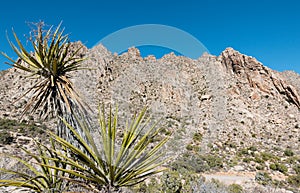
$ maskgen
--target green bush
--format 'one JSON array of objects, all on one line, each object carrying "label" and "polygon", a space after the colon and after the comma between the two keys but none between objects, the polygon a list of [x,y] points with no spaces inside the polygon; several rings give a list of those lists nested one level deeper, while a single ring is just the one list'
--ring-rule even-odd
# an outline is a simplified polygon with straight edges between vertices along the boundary
[{"label": "green bush", "polygon": [[0,144],[7,145],[11,144],[14,140],[13,136],[10,136],[12,135],[8,132],[4,130],[5,131],[0,131]]},{"label": "green bush", "polygon": [[204,159],[210,167],[211,168],[222,168],[223,166],[223,162],[222,158],[219,157],[215,155],[209,155],[211,154],[204,156]]},{"label": "green bush", "polygon": [[188,144],[186,147],[187,150],[192,151],[193,149],[193,145],[192,144]]},{"label": "green bush", "polygon": [[272,183],[272,179],[269,175],[268,173],[264,172],[258,172],[257,174],[256,172],[255,180],[259,183],[263,185],[267,185]]},{"label": "green bush", "polygon": [[269,166],[271,170],[277,170],[276,164],[272,163],[273,164],[269,164],[271,165]]},{"label": "green bush", "polygon": [[262,159],[256,155],[254,161],[257,163],[264,163],[264,160]]},{"label": "green bush", "polygon": [[284,152],[285,157],[286,156],[290,156],[289,157],[294,155],[294,152],[290,149],[286,149]]},{"label": "green bush", "polygon": [[193,140],[196,142],[201,142],[202,140],[202,136],[203,138],[202,134],[198,133],[195,133],[193,137]]},{"label": "green bush", "polygon": [[162,184],[162,191],[165,192],[172,192],[176,193],[177,192],[181,192],[183,185],[181,180],[180,175],[178,172],[174,171],[169,171],[171,172],[165,173],[160,177]]},{"label": "green bush", "polygon": [[20,122],[16,120],[0,118],[0,144],[6,145],[7,144],[11,144],[14,140],[13,135],[12,137],[11,132],[16,132],[23,135],[30,137],[39,137],[45,134],[46,126],[43,124],[39,125],[41,126],[36,126],[38,125],[32,123]]},{"label": "green bush", "polygon": [[171,166],[172,169],[180,172],[185,171],[193,172],[198,173],[202,172],[207,171],[211,168],[210,167],[206,161],[204,160],[202,156],[199,156],[188,153],[185,153],[172,163]]},{"label": "green bush", "polygon": [[243,193],[243,187],[240,185],[236,184],[232,184],[228,186],[228,192],[231,193]]},{"label": "green bush", "polygon": [[300,186],[300,174],[296,174],[298,175],[293,175],[288,177],[287,180],[288,184],[289,184],[295,187],[299,188]]},{"label": "green bush", "polygon": [[298,163],[296,162],[300,162],[300,158],[299,158],[295,156],[291,156],[293,157],[289,157],[286,159],[286,163],[293,164]]},{"label": "green bush", "polygon": [[193,173],[187,172],[182,172],[166,170],[159,178],[159,180],[155,178],[153,178],[147,183],[144,182],[132,188],[133,192],[138,193],[187,193],[191,193],[195,191],[194,187],[198,182],[203,180],[202,176],[198,176]]},{"label": "green bush", "polygon": [[288,169],[284,164],[276,163],[272,163],[274,164],[270,164],[270,169],[275,170],[273,171],[278,171],[282,173],[286,173],[288,170]]},{"label": "green bush", "polygon": [[293,168],[296,173],[296,174],[300,174],[300,164],[298,164],[293,167]]},{"label": "green bush", "polygon": [[272,160],[279,160],[277,159],[279,158],[274,155],[270,153],[266,152],[261,152],[261,154],[260,154],[262,159],[265,161]]},{"label": "green bush", "polygon": [[250,146],[248,149],[248,150],[253,151],[257,151],[257,148],[254,146]]},{"label": "green bush", "polygon": [[262,165],[257,165],[256,168],[258,170],[263,170],[264,168],[264,166]]},{"label": "green bush", "polygon": [[253,161],[253,158],[251,158],[245,157],[247,158],[243,158],[243,162],[248,163],[250,163],[250,161]]},{"label": "green bush", "polygon": [[244,155],[248,155],[249,153],[248,154],[248,149],[243,149],[245,148],[241,149],[240,149],[238,153],[238,155],[241,155],[239,156]]}]

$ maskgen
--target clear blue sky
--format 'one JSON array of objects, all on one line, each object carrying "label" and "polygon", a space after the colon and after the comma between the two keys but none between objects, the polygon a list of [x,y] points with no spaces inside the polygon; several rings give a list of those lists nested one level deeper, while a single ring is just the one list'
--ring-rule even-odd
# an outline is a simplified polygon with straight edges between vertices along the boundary
[{"label": "clear blue sky", "polygon": [[[72,41],[81,40],[87,47],[91,47],[104,37],[117,30],[134,25],[145,24],[162,24],[172,26],[178,28],[187,32],[194,36],[205,45],[211,54],[218,55],[227,47],[232,47],[241,52],[255,57],[269,67],[273,69],[281,71],[286,70],[293,70],[300,73],[300,1],[294,0],[277,1],[265,0],[251,0],[247,1],[237,0],[195,0],[191,1],[187,0],[183,1],[156,0],[146,1],[141,0],[105,1],[99,0],[91,1],[87,0],[83,1],[69,1],[57,0],[47,1],[28,0],[24,1],[2,1],[0,11],[0,49],[12,57],[13,54],[6,40],[6,30],[10,36],[12,27],[19,35],[28,34],[29,30],[26,22],[35,22],[42,20],[48,24],[57,25],[61,20]],[[0,56],[0,69],[5,69],[4,63],[5,58]]]}]

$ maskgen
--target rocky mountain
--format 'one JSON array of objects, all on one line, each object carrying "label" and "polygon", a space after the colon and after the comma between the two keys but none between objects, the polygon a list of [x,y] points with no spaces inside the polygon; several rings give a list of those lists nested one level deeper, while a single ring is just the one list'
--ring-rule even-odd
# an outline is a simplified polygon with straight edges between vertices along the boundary
[{"label": "rocky mountain", "polygon": [[[294,72],[277,72],[265,66],[254,58],[240,53],[232,48],[227,48],[218,56],[206,54],[195,60],[170,53],[158,60],[153,56],[141,57],[139,50],[135,48],[129,48],[127,52],[121,55],[113,54],[101,45],[89,49],[85,48],[79,54],[83,57],[89,58],[82,64],[89,69],[76,72],[72,75],[74,84],[93,111],[90,116],[97,118],[97,108],[99,103],[111,103],[119,105],[120,113],[126,119],[144,106],[148,106],[150,114],[156,119],[163,118],[166,131],[172,133],[172,139],[166,146],[168,154],[174,156],[174,162],[180,160],[183,155],[213,155],[221,159],[222,167],[211,169],[226,172],[246,172],[250,173],[267,172],[274,180],[283,180],[296,173],[295,166],[300,165],[300,75]],[[25,74],[16,69],[12,68],[0,73],[0,118],[19,119],[22,108],[26,102],[26,97],[14,103],[35,80],[28,81]],[[29,120],[37,119],[35,115],[24,117]],[[280,166],[287,168],[282,171],[274,166]],[[193,162],[194,156],[188,156],[188,160]],[[76,42],[74,48],[82,43]]]}]

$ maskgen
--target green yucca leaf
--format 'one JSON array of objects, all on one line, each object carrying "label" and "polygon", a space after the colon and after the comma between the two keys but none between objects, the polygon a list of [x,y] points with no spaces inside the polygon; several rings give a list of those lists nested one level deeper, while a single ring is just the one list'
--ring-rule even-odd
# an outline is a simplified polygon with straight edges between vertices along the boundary
[{"label": "green yucca leaf", "polygon": [[[108,189],[133,185],[142,181],[146,178],[162,171],[162,169],[156,169],[165,161],[161,159],[164,154],[159,151],[169,138],[165,138],[157,143],[153,148],[149,149],[149,145],[153,139],[158,135],[160,129],[157,128],[157,122],[149,126],[150,119],[145,119],[146,108],[144,108],[139,115],[134,117],[131,123],[126,125],[120,148],[115,148],[118,144],[117,136],[118,118],[118,108],[114,112],[110,106],[107,118],[103,106],[99,107],[99,124],[100,144],[96,145],[89,128],[84,128],[88,125],[78,119],[77,120],[80,124],[81,130],[86,134],[84,139],[67,121],[63,120],[64,123],[75,137],[75,140],[80,144],[81,149],[71,143],[49,131],[49,133],[57,143],[70,152],[71,157],[57,152],[58,156],[63,158],[63,163],[69,165],[69,170],[52,165],[45,165],[43,166],[62,171],[76,176],[81,183],[88,182],[89,185],[97,187],[101,186]],[[142,135],[143,129],[150,128]],[[59,160],[56,158],[51,158],[51,160]]]},{"label": "green yucca leaf", "polygon": [[[85,142],[86,152],[83,152],[82,150],[68,142],[62,138],[58,136],[57,136],[53,133],[49,132],[50,135],[53,135],[55,140],[62,145],[67,149],[71,151],[78,159],[78,161],[82,161],[80,162],[87,164],[90,169],[94,170],[97,174],[98,175],[104,178],[106,178],[105,172],[101,169],[104,169],[100,167],[97,167],[98,163],[100,166],[100,163],[96,161],[99,159],[94,159],[90,157],[87,155],[85,154],[87,153],[92,156],[95,156],[94,152],[90,149],[86,143]],[[77,162],[73,161],[72,158],[64,157],[68,162],[65,162],[65,163],[70,165],[73,167],[75,167],[81,171],[81,170],[85,170],[85,168],[77,164]]]},{"label": "green yucca leaf", "polygon": [[[62,152],[56,146],[53,140],[49,140],[51,141],[51,147],[47,147],[39,142],[35,142],[37,151],[36,153],[31,152],[23,148],[22,150],[26,153],[27,157],[32,158],[27,161],[23,158],[7,155],[12,159],[16,160],[23,165],[25,170],[16,170],[10,169],[0,168],[0,172],[13,175],[12,179],[6,180],[0,180],[0,186],[11,186],[27,188],[34,190],[35,192],[39,192],[43,193],[54,189],[63,191],[69,187],[69,181],[67,181],[63,178],[73,177],[71,173],[67,173],[60,170],[54,169],[57,167],[68,170],[68,165],[63,163],[64,157],[57,152]],[[30,171],[29,174],[26,170]],[[53,168],[49,167],[53,165]]]},{"label": "green yucca leaf", "polygon": [[37,186],[30,184],[22,182],[24,181],[10,180],[0,180],[0,187],[9,186],[20,187],[27,188],[40,192],[42,192]]}]

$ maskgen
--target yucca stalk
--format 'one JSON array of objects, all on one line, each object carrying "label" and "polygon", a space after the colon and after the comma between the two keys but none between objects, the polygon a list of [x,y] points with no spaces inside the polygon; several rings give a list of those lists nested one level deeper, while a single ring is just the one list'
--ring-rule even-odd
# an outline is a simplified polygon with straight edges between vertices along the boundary
[{"label": "yucca stalk", "polygon": [[[72,114],[87,114],[86,108],[88,105],[82,102],[79,95],[70,79],[70,74],[81,69],[81,63],[84,59],[77,56],[82,47],[75,50],[71,50],[71,44],[68,35],[63,35],[64,30],[61,30],[60,25],[55,29],[51,28],[47,30],[43,29],[43,23],[39,23],[36,30],[29,40],[31,43],[33,48],[33,52],[28,52],[14,31],[13,34],[16,44],[8,39],[10,46],[20,59],[14,60],[2,52],[0,53],[10,61],[9,65],[28,73],[28,78],[36,79],[36,83],[21,96],[20,99],[25,96],[29,96],[29,99],[22,112],[22,116],[27,112],[32,113],[37,112],[38,109],[41,110],[39,116],[44,119],[57,115],[66,119],[76,128],[76,120]],[[70,138],[68,131],[63,126],[59,120],[57,132],[61,137]]]},{"label": "yucca stalk", "polygon": [[13,177],[9,179],[0,179],[0,187],[13,186],[17,188],[26,188],[30,189],[35,192],[46,193],[59,193],[68,190],[69,184],[70,186],[70,181],[65,180],[65,178],[73,178],[72,175],[61,170],[55,169],[50,167],[57,167],[63,169],[67,169],[69,166],[65,164],[63,158],[55,152],[64,152],[60,149],[57,149],[53,140],[51,140],[51,147],[47,147],[38,142],[35,142],[37,150],[37,152],[33,153],[25,149],[21,149],[25,152],[26,158],[17,157],[12,155],[11,158],[16,160],[23,165],[23,168],[14,170],[10,169],[0,168],[1,173],[11,174]]},{"label": "yucca stalk", "polygon": [[99,124],[98,137],[95,139],[84,123],[81,123],[82,130],[84,131],[87,140],[83,139],[76,129],[64,120],[64,122],[73,134],[75,138],[82,148],[75,146],[66,140],[49,131],[49,133],[63,148],[67,149],[72,156],[68,156],[57,152],[64,160],[64,163],[72,167],[72,169],[66,169],[53,166],[45,166],[68,173],[77,177],[81,181],[87,184],[86,188],[97,192],[103,190],[110,192],[121,187],[128,186],[132,186],[143,181],[148,177],[162,171],[164,169],[157,169],[167,160],[163,159],[163,153],[160,151],[163,145],[168,141],[167,137],[153,144],[153,140],[157,138],[160,130],[156,124],[150,124],[150,118],[145,120],[146,107],[141,111],[139,115],[134,117],[130,125],[128,123],[123,131],[123,137],[119,139],[117,134],[118,120],[118,109],[113,113],[111,107],[107,119],[103,108],[102,110],[99,110]]}]

